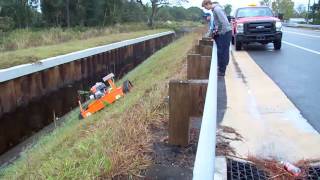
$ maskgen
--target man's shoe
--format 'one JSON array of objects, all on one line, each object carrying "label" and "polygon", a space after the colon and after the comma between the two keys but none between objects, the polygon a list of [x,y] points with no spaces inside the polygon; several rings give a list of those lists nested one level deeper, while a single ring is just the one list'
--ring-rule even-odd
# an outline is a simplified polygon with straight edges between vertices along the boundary
[{"label": "man's shoe", "polygon": [[220,77],[224,77],[225,75],[225,73],[221,71],[218,71],[218,76]]}]

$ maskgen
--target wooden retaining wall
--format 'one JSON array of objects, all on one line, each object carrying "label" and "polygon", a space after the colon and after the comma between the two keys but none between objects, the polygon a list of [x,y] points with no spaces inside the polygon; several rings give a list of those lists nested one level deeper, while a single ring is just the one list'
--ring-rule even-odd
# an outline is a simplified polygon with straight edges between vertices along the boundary
[{"label": "wooden retaining wall", "polygon": [[53,67],[30,74],[2,82],[0,82],[0,117],[4,114],[14,111],[17,107],[26,105],[31,101],[37,98],[39,98],[53,91],[79,80],[92,77],[98,74],[104,73],[107,74],[112,72],[118,77],[120,77],[128,70],[133,68],[155,52],[173,41],[174,35],[173,33],[162,36],[137,43],[125,46],[115,49],[90,56],[79,59]]}]

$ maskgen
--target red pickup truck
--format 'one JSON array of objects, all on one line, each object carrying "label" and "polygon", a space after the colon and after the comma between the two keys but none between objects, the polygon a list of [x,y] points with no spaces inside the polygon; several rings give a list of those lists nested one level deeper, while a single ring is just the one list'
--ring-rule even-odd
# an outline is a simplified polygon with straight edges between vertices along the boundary
[{"label": "red pickup truck", "polygon": [[231,17],[232,31],[232,44],[234,45],[236,50],[241,50],[243,44],[248,44],[253,42],[257,42],[263,44],[274,43],[274,49],[278,50],[281,49],[282,29],[282,24],[279,18],[275,17],[272,11],[269,7],[262,6],[260,7],[253,6],[250,6],[237,9],[235,13],[235,17]]}]

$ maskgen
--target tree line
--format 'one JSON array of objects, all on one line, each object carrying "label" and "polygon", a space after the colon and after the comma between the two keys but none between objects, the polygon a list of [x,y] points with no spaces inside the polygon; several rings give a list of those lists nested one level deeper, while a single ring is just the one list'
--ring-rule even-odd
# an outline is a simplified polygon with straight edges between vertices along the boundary
[{"label": "tree line", "polygon": [[316,3],[316,2],[308,8],[304,5],[299,5],[296,9],[294,6],[294,2],[291,0],[261,0],[260,4],[265,5],[271,7],[274,12],[278,14],[282,14],[284,15],[284,19],[287,20],[291,18],[299,18],[312,19],[314,24],[320,24],[320,0]]},{"label": "tree line", "polygon": [[[201,18],[202,12],[201,8],[193,7],[186,9],[180,6],[172,6],[172,0],[151,0],[147,1],[135,0],[53,0],[0,0],[0,30],[7,31],[15,28],[38,27],[63,27],[86,26],[108,26],[116,23],[137,22],[146,22],[149,26],[153,26],[155,20],[168,21],[166,20],[179,21],[185,20],[194,21],[199,21]],[[185,2],[187,0],[176,0],[175,4],[180,4]]]}]

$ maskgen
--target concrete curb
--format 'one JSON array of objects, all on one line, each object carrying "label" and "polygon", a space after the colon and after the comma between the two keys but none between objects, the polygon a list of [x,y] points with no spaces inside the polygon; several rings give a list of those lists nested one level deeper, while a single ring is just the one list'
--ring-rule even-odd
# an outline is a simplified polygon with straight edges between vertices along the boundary
[{"label": "concrete curb", "polygon": [[226,157],[224,156],[217,156],[215,159],[215,167],[214,180],[227,180],[227,164]]}]

